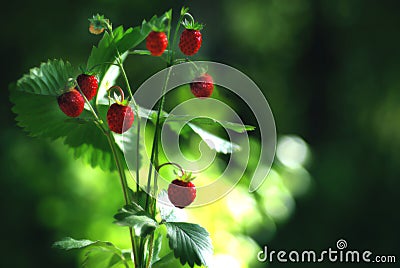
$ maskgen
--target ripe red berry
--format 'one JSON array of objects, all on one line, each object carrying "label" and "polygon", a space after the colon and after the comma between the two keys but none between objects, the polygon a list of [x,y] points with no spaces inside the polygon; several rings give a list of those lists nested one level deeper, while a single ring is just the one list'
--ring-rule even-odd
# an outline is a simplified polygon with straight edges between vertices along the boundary
[{"label": "ripe red berry", "polygon": [[75,89],[72,89],[72,90],[61,95],[57,98],[58,104],[60,108],[67,116],[71,117],[75,117],[79,116],[82,112],[84,108],[84,99],[80,92]]},{"label": "ripe red berry", "polygon": [[183,208],[191,204],[194,200],[196,196],[196,190],[195,186],[192,182],[188,182],[178,179],[174,179],[176,180],[172,181],[168,188],[168,195],[169,199],[174,206],[179,208]]},{"label": "ripe red berry", "polygon": [[196,54],[200,48],[202,43],[202,35],[200,31],[199,30],[185,29],[182,33],[180,38],[179,47],[183,54],[190,56]]},{"label": "ripe red berry", "polygon": [[202,75],[193,80],[194,82],[190,83],[190,88],[193,95],[199,98],[206,98],[210,97],[213,91],[214,87],[213,80],[211,76],[206,73]]},{"label": "ripe red berry", "polygon": [[130,106],[126,106],[121,104],[115,103],[110,106],[110,107],[107,113],[107,120],[110,130],[116,133],[121,134],[126,131],[132,126],[134,119],[134,114]]},{"label": "ripe red berry", "polygon": [[78,84],[80,88],[86,97],[89,101],[97,94],[98,86],[98,80],[94,75],[80,74],[77,79]]},{"label": "ripe red berry", "polygon": [[146,46],[153,56],[161,56],[167,47],[168,43],[167,35],[163,32],[159,32],[153,31],[147,36],[146,41]]}]

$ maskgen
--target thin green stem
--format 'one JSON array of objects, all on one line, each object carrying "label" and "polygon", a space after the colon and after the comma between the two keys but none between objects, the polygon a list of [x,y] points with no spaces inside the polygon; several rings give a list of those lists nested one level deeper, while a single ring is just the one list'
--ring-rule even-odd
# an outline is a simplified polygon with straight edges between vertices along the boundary
[{"label": "thin green stem", "polygon": [[[135,180],[136,186],[136,193],[139,194],[140,188],[140,176],[139,172],[140,158],[140,138],[141,120],[139,111],[139,107],[134,99],[131,87],[125,69],[123,65],[122,58],[118,50],[117,51],[118,56],[117,63],[120,68],[123,77],[129,93],[132,104],[133,103],[136,114],[137,129],[136,146],[136,182]],[[136,261],[135,263],[135,267],[139,267],[142,263],[141,257],[144,256],[143,240],[145,239],[139,237],[137,243],[138,241],[139,247],[138,252],[134,251],[136,256],[135,257]]]},{"label": "thin green stem", "polygon": [[139,107],[133,97],[132,90],[130,86],[129,80],[126,73],[122,62],[120,58],[118,62],[118,63],[122,73],[124,79],[128,90],[131,97],[131,100],[134,105],[135,110],[136,114],[137,127],[136,148],[136,191],[139,192],[140,188],[139,163],[140,165],[140,136],[141,120],[139,112]]},{"label": "thin green stem", "polygon": [[90,72],[95,68],[102,65],[110,65],[119,66],[119,65],[113,62],[102,62],[104,63],[100,63],[92,66],[88,71]]},{"label": "thin green stem", "polygon": [[[88,104],[92,113],[93,113],[98,123],[97,125],[100,127],[107,138],[118,170],[121,182],[124,199],[126,204],[130,204],[131,201],[128,192],[128,186],[125,173],[121,163],[120,159],[116,150],[115,143],[114,139],[111,136],[109,131],[104,128],[100,119],[88,100],[86,98],[81,90],[78,85],[79,92],[83,95],[85,100]],[[129,229],[130,237],[132,248],[134,263],[135,267],[138,267],[138,254],[136,250],[134,237],[131,226]],[[114,38],[112,27],[112,25],[106,21],[106,25],[111,37]],[[123,67],[121,63],[121,57],[117,47],[116,49],[117,51],[119,67]],[[127,83],[128,88],[131,96],[133,95],[130,89],[129,83]],[[126,76],[124,69],[122,68],[124,76]],[[110,63],[113,64],[115,63]]]},{"label": "thin green stem", "polygon": [[154,233],[150,238],[150,242],[149,240],[150,245],[149,250],[149,254],[146,266],[146,268],[149,268],[151,264],[153,254],[154,240]]},{"label": "thin green stem", "polygon": [[182,166],[179,165],[179,164],[171,162],[167,162],[165,163],[164,163],[156,167],[157,170],[159,171],[161,168],[165,166],[170,165],[174,166],[179,169],[183,176],[185,173],[182,167]]},{"label": "thin green stem", "polygon": [[[158,153],[158,145],[160,126],[161,128],[160,123],[161,115],[165,101],[165,97],[166,91],[170,76],[171,70],[171,68],[169,68],[167,73],[161,95],[161,99],[159,101],[158,109],[155,127],[155,131],[153,140],[150,164],[148,176],[147,189],[148,194],[150,192],[151,180],[151,173],[153,165],[158,166],[158,155],[156,159],[156,150]],[[149,204],[149,195],[147,195],[146,198],[146,204],[145,206],[147,211]]]},{"label": "thin green stem", "polygon": [[170,10],[170,14],[171,16],[168,21],[167,35],[168,43],[167,50],[168,50],[167,63],[168,65],[171,61],[171,56],[173,52],[173,46],[171,51],[170,36],[171,27],[172,17],[172,10]]},{"label": "thin green stem", "polygon": [[[125,81],[129,94],[131,98],[131,100],[134,104],[136,110],[138,110],[137,105],[134,99],[133,100],[133,95],[128,78],[127,77],[125,70],[123,66],[122,60],[119,56],[117,63],[119,66]],[[117,54],[119,55],[119,53]]]},{"label": "thin green stem", "polygon": [[[174,47],[175,47],[176,41],[178,34],[179,29],[182,21],[186,13],[186,12],[182,14],[182,12],[181,11],[180,17],[177,23],[173,37],[172,47],[171,51],[173,51]],[[171,65],[173,62],[173,56],[174,56],[173,52],[171,52],[169,58],[169,64]]]},{"label": "thin green stem", "polygon": [[[122,187],[123,194],[126,206],[127,205],[131,202],[128,191],[128,186],[125,172],[122,166],[122,164],[119,156],[116,149],[114,140],[112,137],[110,132],[107,132],[106,135],[108,141],[114,158],[115,160],[120,179]],[[132,249],[134,256],[134,262],[136,268],[138,264],[138,258],[136,250],[134,238],[132,229],[130,226],[129,230]]]}]

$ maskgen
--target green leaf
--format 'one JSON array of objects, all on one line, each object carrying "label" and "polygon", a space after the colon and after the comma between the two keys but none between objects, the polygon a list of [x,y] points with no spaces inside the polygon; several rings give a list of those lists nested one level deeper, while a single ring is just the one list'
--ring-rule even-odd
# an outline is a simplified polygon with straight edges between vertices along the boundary
[{"label": "green leaf", "polygon": [[160,260],[160,256],[159,255],[161,251],[162,245],[163,236],[160,234],[158,234],[154,242],[154,244],[152,258],[151,262],[152,264]]},{"label": "green leaf", "polygon": [[196,224],[189,223],[183,222],[167,222],[165,223],[167,230],[167,235],[169,239],[169,246],[174,252],[175,257],[180,259],[181,264],[183,265],[187,262],[192,268],[195,264],[208,266],[210,262],[210,259],[213,253],[213,249],[209,235],[209,233],[202,227]]},{"label": "green leaf", "polygon": [[73,149],[75,158],[82,158],[85,162],[90,163],[93,167],[99,166],[106,171],[112,171],[116,169],[113,160],[109,146],[106,138],[94,122],[89,120],[94,116],[85,109],[79,118],[70,118],[61,112],[58,106],[56,97],[33,94],[20,91],[15,88],[15,85],[10,85],[10,100],[14,105],[12,110],[16,115],[17,124],[34,137],[47,138],[51,140],[63,139],[63,143]]},{"label": "green leaf", "polygon": [[[138,192],[134,192],[132,189],[128,188],[128,191],[132,204],[127,206],[132,206],[136,207],[136,209],[130,208],[127,209],[130,210],[128,209],[135,210],[137,211],[135,212],[143,211],[146,203],[147,195],[148,195],[145,191],[141,190]],[[125,205],[124,208],[126,207]]]},{"label": "green leaf", "polygon": [[[116,63],[117,65],[117,59],[112,62],[114,63],[109,65],[99,85],[98,91],[96,97],[96,104],[100,104],[107,105],[109,104],[108,94],[107,90],[112,86],[116,84],[115,83],[120,74],[120,67],[115,65]],[[126,58],[128,55],[127,51],[126,53],[122,54],[121,58],[122,63]]]},{"label": "green leaf", "polygon": [[209,148],[221,153],[227,154],[235,152],[240,150],[240,146],[234,143],[228,141],[208,132],[203,129],[192,123],[188,123],[188,124],[192,129],[194,132],[198,134],[209,147]]},{"label": "green leaf", "polygon": [[99,248],[97,247],[91,249],[87,251],[85,255],[82,263],[82,267],[87,268],[102,268],[106,267],[111,268],[126,268],[133,267],[133,265],[128,265],[132,262],[128,262],[128,260],[124,259],[123,260],[123,255],[120,256],[113,253],[113,252],[103,248]]},{"label": "green leaf", "polygon": [[53,246],[55,248],[67,250],[78,249],[89,249],[85,255],[84,261],[81,266],[90,268],[111,267],[129,267],[128,263],[129,259],[126,258],[121,250],[109,242],[99,241],[93,241],[85,239],[80,240],[76,240],[70,237],[67,237],[63,239],[54,243]]},{"label": "green leaf", "polygon": [[144,237],[152,233],[158,226],[157,222],[139,206],[136,204],[126,206],[117,213],[114,217],[116,221],[113,223],[123,226],[127,226],[132,227],[134,231],[136,236]]},{"label": "green leaf", "polygon": [[80,240],[76,240],[70,237],[66,237],[61,240],[54,243],[53,246],[55,248],[67,250],[76,249],[82,249],[93,245],[104,246],[112,246],[112,243],[109,242],[93,241],[85,239]]},{"label": "green leaf", "polygon": [[[240,146],[236,144],[221,138],[213,134],[212,134],[198,126],[197,123],[188,123],[187,126],[202,138],[203,141],[208,145],[210,149],[214,150],[220,153],[228,154],[232,153],[236,151],[240,151]],[[199,121],[208,122],[216,121],[212,124],[224,124],[226,127],[239,132],[244,132],[240,130],[251,130],[255,128],[247,125],[242,125],[234,123],[223,121],[218,121],[211,119],[204,118],[204,120],[199,117]],[[163,111],[161,115],[162,119],[162,122],[166,122],[167,124],[171,125],[171,130],[175,131],[175,132],[180,135],[182,134],[177,132],[182,128],[172,125],[176,124],[177,120],[173,120],[175,116],[167,113]],[[141,116],[148,119],[155,124],[156,122],[157,112],[155,111],[140,107],[139,112]],[[184,127],[183,130],[187,131],[187,128]],[[184,136],[186,137],[187,133],[185,131]],[[172,120],[169,120],[170,116],[172,116]],[[188,115],[183,117],[189,117]]]},{"label": "green leaf", "polygon": [[178,121],[189,122],[198,125],[206,125],[218,127],[222,127],[226,129],[232,130],[238,133],[242,133],[247,131],[251,131],[255,129],[255,127],[253,126],[230,122],[226,121],[222,121],[210,118],[203,117],[193,118],[193,116],[189,115],[176,115],[170,114],[166,122],[174,122]]},{"label": "green leaf", "polygon": [[110,64],[106,63],[114,62],[118,55],[118,54],[122,55],[127,51],[135,47],[145,39],[151,30],[145,22],[141,27],[129,28],[125,31],[122,26],[120,26],[113,30],[112,34],[105,32],[97,47],[93,47],[90,55],[87,62],[87,69],[95,72],[101,81],[105,74]]},{"label": "green leaf", "polygon": [[32,68],[29,73],[30,74],[25,74],[22,78],[17,81],[17,86],[18,90],[34,94],[56,96],[61,95],[67,88],[69,78],[75,79],[74,70],[69,62],[65,62],[61,60],[54,59],[56,60],[49,60],[45,63],[43,63],[38,67]]},{"label": "green leaf", "polygon": [[159,209],[162,220],[168,222],[176,222],[185,221],[187,217],[185,212],[181,209],[176,208],[170,201],[166,190],[162,190],[159,194],[157,200],[157,206]]},{"label": "green leaf", "polygon": [[171,252],[161,258],[157,261],[152,264],[152,268],[156,268],[171,267],[175,267],[177,266],[173,266],[174,262],[178,262],[175,257],[173,253]]}]

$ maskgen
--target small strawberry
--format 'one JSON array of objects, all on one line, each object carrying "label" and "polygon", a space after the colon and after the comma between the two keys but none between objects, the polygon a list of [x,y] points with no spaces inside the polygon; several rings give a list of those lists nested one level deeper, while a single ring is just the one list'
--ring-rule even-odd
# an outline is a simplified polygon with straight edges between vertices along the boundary
[{"label": "small strawberry", "polygon": [[180,208],[184,208],[192,203],[196,197],[196,190],[195,185],[190,181],[194,179],[195,178],[191,177],[191,173],[186,173],[188,174],[185,174],[181,177],[172,181],[169,186],[168,189],[168,197],[171,202],[175,207]]},{"label": "small strawberry", "polygon": [[185,29],[182,33],[180,37],[179,47],[183,54],[190,56],[191,56],[197,53],[201,46],[202,42],[202,35],[200,31],[203,27],[202,25],[194,22],[188,22],[186,19],[182,24],[184,25]]},{"label": "small strawberry", "polygon": [[82,112],[84,108],[84,104],[85,102],[83,97],[79,91],[75,89],[73,89],[61,95],[57,98],[58,104],[63,113],[70,117],[78,117]]},{"label": "small strawberry", "polygon": [[163,32],[153,31],[147,36],[146,41],[146,46],[153,56],[161,56],[164,52],[168,45],[168,40],[166,34]]},{"label": "small strawberry", "polygon": [[168,195],[169,199],[174,206],[182,209],[183,208],[191,204],[194,200],[196,196],[196,190],[195,185],[191,182],[186,182],[179,179],[174,179],[176,180],[172,181],[168,188]]},{"label": "small strawberry", "polygon": [[120,91],[121,95],[121,100],[116,102],[111,105],[107,113],[107,122],[110,130],[116,133],[121,134],[129,130],[133,123],[134,119],[134,114],[130,106],[126,105],[126,101],[124,101],[124,96],[123,92],[121,88],[117,86],[112,86],[109,90],[116,88]]},{"label": "small strawberry", "polygon": [[107,19],[102,15],[96,14],[98,15],[94,15],[93,18],[89,19],[90,24],[89,27],[89,32],[93,34],[98,35],[104,32],[104,31],[109,24],[109,20]]},{"label": "small strawberry", "polygon": [[77,78],[77,82],[81,90],[89,101],[97,94],[98,86],[98,80],[94,75],[80,74]]},{"label": "small strawberry", "polygon": [[209,74],[205,73],[204,74],[194,79],[190,84],[190,87],[192,94],[198,98],[206,98],[210,97],[213,91],[214,87],[213,81],[212,77]]}]

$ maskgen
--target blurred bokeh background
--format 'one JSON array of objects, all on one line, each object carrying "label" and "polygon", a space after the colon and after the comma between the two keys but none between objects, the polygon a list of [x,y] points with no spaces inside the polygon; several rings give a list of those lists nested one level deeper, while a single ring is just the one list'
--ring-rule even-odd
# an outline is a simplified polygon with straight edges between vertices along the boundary
[{"label": "blurred bokeh background", "polygon": [[[370,250],[375,254],[396,255],[400,249],[399,189],[400,185],[400,34],[400,1],[326,0],[290,1],[286,0],[161,2],[157,1],[44,1],[9,1],[3,11],[2,41],[0,45],[2,78],[1,119],[0,205],[2,214],[0,225],[1,267],[78,267],[80,253],[59,251],[51,248],[52,242],[66,236],[82,238],[109,240],[121,247],[127,247],[126,230],[112,224],[112,216],[123,203],[118,176],[91,168],[79,160],[60,142],[53,143],[29,137],[16,125],[8,96],[8,84],[49,58],[65,58],[76,66],[85,62],[92,47],[100,38],[87,33],[88,17],[95,13],[103,13],[112,20],[114,25],[137,26],[144,19],[173,8],[176,13],[182,5],[187,5],[198,20],[206,24],[203,34],[203,46],[197,58],[225,63],[244,72],[257,83],[267,97],[275,117],[279,140],[276,160],[267,180],[255,196],[247,193],[247,182],[240,184],[230,195],[210,206],[187,211],[189,219],[202,224],[211,232],[216,254],[216,267],[267,267],[257,262],[256,254],[265,245],[273,249],[334,249],[337,239],[344,238],[351,249]],[[127,61],[128,75],[135,87],[164,66],[162,62],[152,58],[134,57]],[[251,135],[251,145],[256,149],[259,144],[256,133]],[[289,267],[289,264],[272,263],[269,267]],[[250,117],[242,119],[248,124],[255,124]],[[329,267],[338,265],[323,263],[317,267]],[[297,264],[296,267],[309,267],[309,264]]]}]

